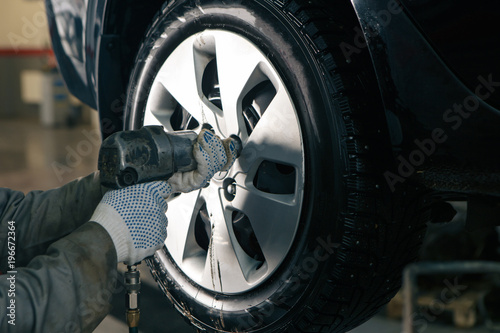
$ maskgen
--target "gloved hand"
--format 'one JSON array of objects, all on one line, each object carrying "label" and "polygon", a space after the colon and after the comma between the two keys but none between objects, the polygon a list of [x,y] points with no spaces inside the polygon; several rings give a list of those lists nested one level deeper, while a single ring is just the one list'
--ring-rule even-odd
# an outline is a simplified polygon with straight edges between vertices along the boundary
[{"label": "gloved hand", "polygon": [[197,170],[183,173],[176,173],[167,181],[172,187],[173,192],[181,192],[186,193],[203,187],[217,172],[227,170],[232,166],[237,157],[236,147],[231,139],[222,140],[209,129],[203,129],[198,136],[197,142],[194,144],[193,153],[194,157],[198,164]]},{"label": "gloved hand", "polygon": [[133,264],[139,262],[146,257],[153,255],[155,251],[161,248],[167,235],[166,229],[168,222],[166,217],[167,205],[166,199],[172,192],[171,186],[165,181],[157,181],[148,183],[137,184],[122,189],[109,191],[103,197],[90,220],[101,224],[108,232],[112,239],[116,249],[118,262],[124,262],[128,264]]},{"label": "gloved hand", "polygon": [[198,164],[197,170],[181,174],[176,174],[167,181],[158,181],[134,185],[121,189],[107,192],[99,204],[90,220],[100,224],[107,230],[114,243],[117,254],[118,262],[124,262],[128,264],[134,264],[153,254],[162,247],[167,235],[166,229],[168,221],[165,215],[167,208],[166,198],[173,192],[188,192],[202,187],[217,172],[225,168],[229,168],[236,158],[236,149],[230,141],[221,141],[211,130],[202,129],[194,146],[193,154]]}]

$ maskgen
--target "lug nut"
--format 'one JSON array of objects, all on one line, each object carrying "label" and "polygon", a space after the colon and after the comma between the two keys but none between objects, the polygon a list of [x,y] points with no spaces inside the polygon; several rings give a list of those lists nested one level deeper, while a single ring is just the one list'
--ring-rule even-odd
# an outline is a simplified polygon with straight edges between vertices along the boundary
[{"label": "lug nut", "polygon": [[228,184],[227,191],[229,194],[234,196],[236,193],[236,188],[235,184],[230,184],[229,186]]},{"label": "lug nut", "polygon": [[230,201],[234,200],[236,192],[236,183],[234,179],[230,178],[226,178],[223,182],[224,196],[226,200]]}]

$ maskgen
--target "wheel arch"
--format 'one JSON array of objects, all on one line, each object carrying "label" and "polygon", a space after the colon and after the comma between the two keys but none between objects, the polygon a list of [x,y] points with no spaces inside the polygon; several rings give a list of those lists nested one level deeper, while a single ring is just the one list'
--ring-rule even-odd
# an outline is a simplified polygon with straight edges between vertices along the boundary
[{"label": "wheel arch", "polygon": [[[464,83],[451,69],[419,29],[406,9],[396,0],[383,1],[379,0],[351,0],[362,28],[350,45],[343,45],[347,55],[356,55],[363,52],[369,52],[376,75],[384,108],[395,159],[409,161],[411,154],[421,153],[421,149],[414,141],[420,142],[433,140],[433,151],[416,165],[412,164],[413,171],[408,175],[399,171],[394,174],[401,177],[395,184],[396,188],[407,180],[412,179],[432,189],[444,191],[483,192],[485,188],[489,188],[488,193],[499,194],[499,184],[491,177],[481,176],[493,173],[500,162],[500,156],[493,156],[490,152],[500,149],[500,141],[490,139],[496,137],[500,123],[500,111],[491,105],[491,100],[477,96],[477,91],[483,92],[489,86],[487,82],[498,80],[489,73],[478,73],[476,90],[468,88]],[[461,107],[472,100],[476,103],[469,113],[462,117],[455,110],[456,106]],[[435,140],[433,136],[436,130],[442,133],[443,140]],[[465,174],[476,180],[474,186],[467,182]],[[435,186],[437,178],[442,180],[441,185]],[[362,43],[362,38],[368,42]]]},{"label": "wheel arch", "polygon": [[[98,37],[94,38],[96,54],[94,67],[96,91],[96,102],[100,118],[101,132],[104,138],[115,132],[123,129],[123,112],[129,78],[139,46],[149,26],[157,13],[161,10],[164,0],[153,0],[145,2],[134,0],[104,0],[92,9],[92,16],[95,22],[103,22]],[[98,8],[102,4],[102,8]]]}]

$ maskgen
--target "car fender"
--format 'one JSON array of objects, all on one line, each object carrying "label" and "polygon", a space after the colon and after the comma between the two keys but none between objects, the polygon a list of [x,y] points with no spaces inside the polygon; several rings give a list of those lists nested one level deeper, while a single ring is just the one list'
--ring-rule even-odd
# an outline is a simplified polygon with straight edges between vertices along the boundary
[{"label": "car fender", "polygon": [[87,1],[45,0],[49,31],[55,56],[56,56],[59,68],[67,87],[70,92],[83,102],[96,109],[95,91],[89,81],[86,70],[87,66],[88,56],[86,48],[87,8]]},{"label": "car fender", "polygon": [[[476,167],[495,169],[500,162],[500,156],[490,152],[500,150],[500,141],[490,139],[495,137],[500,127],[500,112],[489,104],[485,93],[482,98],[475,95],[477,91],[487,92],[489,78],[489,73],[478,73],[477,88],[472,90],[466,87],[444,62],[412,21],[398,1],[364,0],[352,0],[361,28],[359,34],[364,36],[340,46],[347,60],[358,52],[370,52],[382,97],[395,158],[408,161],[413,153],[420,149],[416,141],[432,139],[435,132],[441,130],[446,139],[441,142],[435,142],[435,148],[413,167],[417,170],[424,170],[438,164],[467,166],[472,169]],[[456,107],[463,108],[462,114],[456,111]]]}]

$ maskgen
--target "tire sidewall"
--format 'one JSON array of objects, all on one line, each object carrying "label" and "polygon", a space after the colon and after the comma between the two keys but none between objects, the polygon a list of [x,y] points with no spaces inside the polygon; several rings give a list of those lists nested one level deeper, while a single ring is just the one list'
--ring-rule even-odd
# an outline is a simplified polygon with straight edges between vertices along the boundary
[{"label": "tire sidewall", "polygon": [[[308,43],[279,9],[265,0],[233,2],[230,6],[222,1],[213,0],[191,1],[187,0],[174,2],[165,8],[163,13],[151,27],[139,52],[131,77],[125,114],[128,130],[142,127],[145,105],[156,74],[167,57],[185,38],[206,29],[222,29],[242,35],[258,46],[274,66],[284,82],[293,100],[300,123],[305,153],[305,177],[304,198],[299,226],[292,248],[278,270],[266,281],[254,289],[241,295],[228,296],[208,291],[197,286],[170,260],[164,261],[165,267],[158,267],[158,258],[150,263],[158,272],[163,268],[168,277],[164,281],[168,294],[180,310],[192,321],[204,328],[228,331],[235,330],[246,330],[257,331],[265,326],[267,331],[280,330],[306,306],[314,300],[325,271],[332,262],[334,251],[331,245],[337,237],[335,224],[338,220],[344,204],[344,189],[341,178],[345,168],[342,146],[339,141],[345,131],[332,108],[321,66],[315,61]],[[212,307],[202,304],[197,299],[213,299]],[[196,291],[196,299],[190,295]]]}]

